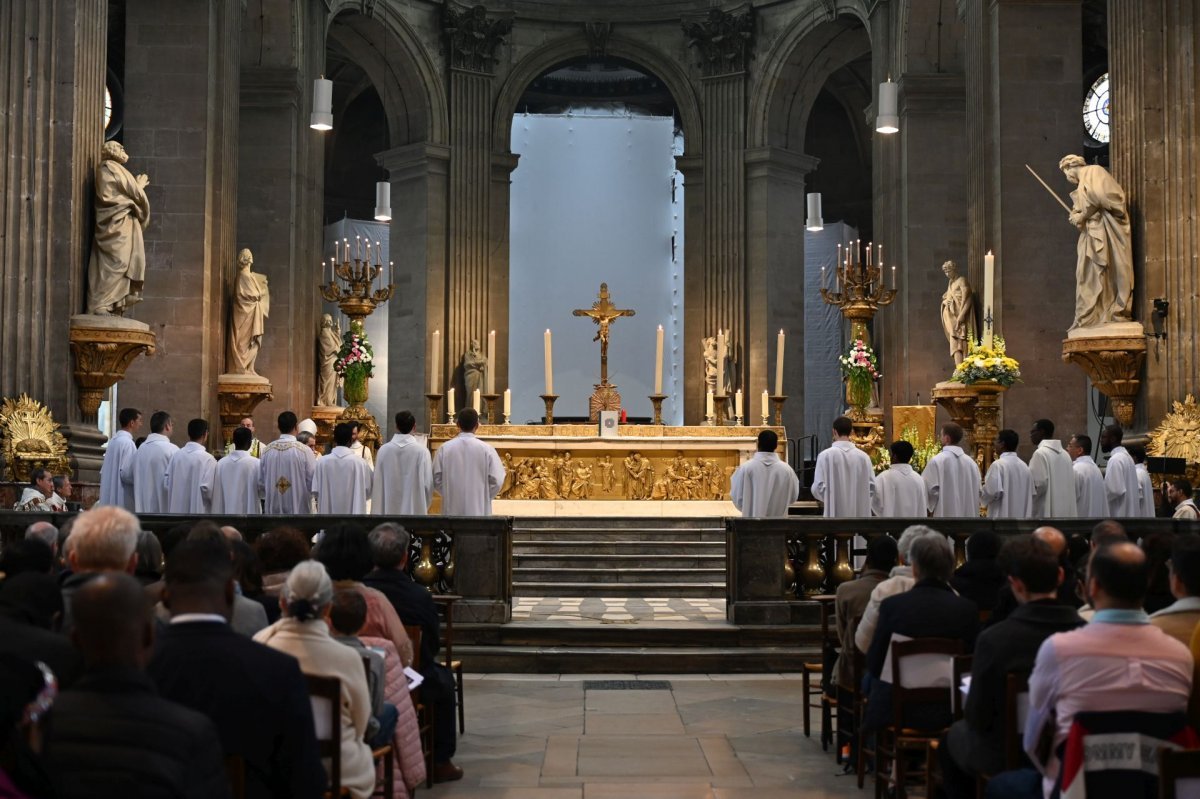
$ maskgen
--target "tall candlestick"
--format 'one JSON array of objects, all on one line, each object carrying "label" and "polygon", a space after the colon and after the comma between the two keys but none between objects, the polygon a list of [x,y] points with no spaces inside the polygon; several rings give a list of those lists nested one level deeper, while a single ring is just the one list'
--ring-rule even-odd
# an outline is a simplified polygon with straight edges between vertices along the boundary
[{"label": "tall candlestick", "polygon": [[769,416],[769,391],[763,390],[761,397],[761,417],[766,420]]},{"label": "tall candlestick", "polygon": [[503,416],[507,417],[511,416],[511,389],[505,389],[503,393]]},{"label": "tall candlestick", "polygon": [[487,394],[495,394],[495,358],[496,332],[493,330],[488,332],[487,349],[486,376]]},{"label": "tall candlestick", "polygon": [[741,389],[738,389],[735,394],[735,416],[739,418],[743,418],[743,393]]},{"label": "tall candlestick", "polygon": [[664,331],[662,325],[659,325],[656,333],[656,346],[655,369],[654,392],[657,396],[662,394],[663,362],[664,338]]},{"label": "tall candlestick", "polygon": [[717,354],[716,395],[721,396],[725,395],[724,386],[724,369],[726,354],[726,343],[725,336],[723,331],[718,331],[717,340]]},{"label": "tall candlestick", "polygon": [[776,395],[782,395],[783,374],[785,345],[785,335],[782,329],[778,332],[777,341],[777,350],[775,379]]},{"label": "tall candlestick", "polygon": [[452,387],[448,389],[447,396],[447,411],[449,416],[452,417],[456,414],[455,403],[455,388]]},{"label": "tall candlestick", "polygon": [[439,394],[441,355],[441,339],[440,330],[434,330],[432,338],[431,365],[430,382],[430,394]]},{"label": "tall candlestick", "polygon": [[545,395],[553,395],[552,344],[551,332],[548,328],[544,335],[544,347]]},{"label": "tall candlestick", "polygon": [[708,390],[706,393],[706,418],[710,418],[714,416],[714,395],[712,390]]},{"label": "tall candlestick", "polygon": [[983,307],[984,325],[984,345],[990,348],[993,343],[994,321],[993,299],[994,285],[994,271],[995,259],[990,250],[985,256],[984,295]]}]

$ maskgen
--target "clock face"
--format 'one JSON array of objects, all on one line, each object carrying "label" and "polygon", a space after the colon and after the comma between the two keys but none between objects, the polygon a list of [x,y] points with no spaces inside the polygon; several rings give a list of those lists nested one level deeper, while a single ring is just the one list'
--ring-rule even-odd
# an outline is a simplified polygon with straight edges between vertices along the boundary
[{"label": "clock face", "polygon": [[1109,76],[1106,72],[1096,80],[1088,91],[1083,104],[1083,118],[1085,129],[1092,140],[1098,145],[1107,144],[1110,140],[1110,106],[1111,98]]},{"label": "clock face", "polygon": [[104,92],[104,115],[103,119],[104,125],[104,129],[107,130],[111,123],[113,112],[113,105],[111,92],[106,85]]}]

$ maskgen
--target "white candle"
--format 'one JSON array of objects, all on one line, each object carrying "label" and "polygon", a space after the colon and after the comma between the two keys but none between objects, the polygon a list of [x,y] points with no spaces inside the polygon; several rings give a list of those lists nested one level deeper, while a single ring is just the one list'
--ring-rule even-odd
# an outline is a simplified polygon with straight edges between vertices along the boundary
[{"label": "white candle", "polygon": [[339,256],[339,243],[335,238],[335,254],[334,258],[336,261],[338,254]]},{"label": "white candle", "polygon": [[361,236],[356,234],[356,240],[355,259],[356,261],[361,260]]},{"label": "white candle", "polygon": [[394,274],[394,262],[390,261],[388,263],[387,279],[385,285],[391,286],[391,279]]},{"label": "white candle", "polygon": [[511,415],[511,390],[506,388],[503,394],[503,414],[506,418]]},{"label": "white candle", "polygon": [[480,402],[480,391],[478,388],[473,390],[472,395],[472,403],[471,407],[478,413],[479,413],[481,409]]},{"label": "white candle", "polygon": [[662,394],[663,359],[664,339],[664,331],[662,325],[658,325],[656,336],[656,352],[655,369],[654,392],[657,396]]},{"label": "white candle", "polygon": [[431,364],[430,383],[430,394],[439,394],[440,372],[441,342],[440,330],[434,330],[432,338]]},{"label": "white candle", "polygon": [[892,289],[895,290],[896,288],[896,267],[894,264],[891,268],[892,276]]},{"label": "white candle", "polygon": [[726,354],[726,345],[725,336],[723,331],[718,331],[717,340],[717,359],[716,392],[717,396],[724,396],[724,369]]},{"label": "white candle", "polygon": [[782,396],[783,372],[784,365],[785,337],[784,331],[781,329],[778,334],[777,341],[775,384],[776,396]]},{"label": "white candle", "polygon": [[743,393],[741,389],[738,389],[735,394],[735,416],[739,418],[743,417]]},{"label": "white candle", "polygon": [[496,332],[493,330],[488,332],[487,349],[486,376],[487,390],[488,394],[495,394],[495,358]]},{"label": "white candle", "polygon": [[452,387],[448,389],[447,396],[447,410],[448,416],[452,418],[455,413],[455,388]]},{"label": "white candle", "polygon": [[546,329],[544,336],[544,369],[545,395],[553,395],[552,345],[551,330]]},{"label": "white candle", "polygon": [[994,297],[994,275],[995,259],[990,250],[985,256],[984,295],[983,307],[984,325],[984,344],[989,347],[993,345],[994,313],[993,307]]},{"label": "white candle", "polygon": [[761,397],[761,417],[766,420],[769,416],[769,391],[763,390]]},{"label": "white candle", "polygon": [[710,418],[714,416],[714,395],[712,390],[708,390],[706,393],[706,417]]}]

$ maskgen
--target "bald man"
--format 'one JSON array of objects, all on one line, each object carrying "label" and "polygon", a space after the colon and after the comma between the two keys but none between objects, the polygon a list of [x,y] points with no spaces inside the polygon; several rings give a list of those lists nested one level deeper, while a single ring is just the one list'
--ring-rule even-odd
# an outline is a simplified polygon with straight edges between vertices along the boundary
[{"label": "bald man", "polygon": [[[1068,543],[1065,535],[1059,529],[1049,526],[1041,526],[1032,532],[1032,537],[1047,545],[1059,563],[1063,571],[1063,579],[1057,589],[1057,603],[1077,609],[1083,604],[1074,590],[1079,578],[1068,556]],[[994,625],[1008,617],[1020,605],[1010,584],[1006,584],[999,591],[996,606],[989,621],[989,625]]]}]

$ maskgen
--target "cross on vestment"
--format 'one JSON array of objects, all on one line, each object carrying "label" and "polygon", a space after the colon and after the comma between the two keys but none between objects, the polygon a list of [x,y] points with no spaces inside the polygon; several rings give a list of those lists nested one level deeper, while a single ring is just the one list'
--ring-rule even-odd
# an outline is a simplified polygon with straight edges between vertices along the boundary
[{"label": "cross on vestment", "polygon": [[601,385],[607,384],[607,353],[610,324],[618,318],[635,316],[636,311],[628,309],[619,309],[612,304],[606,282],[601,284],[597,301],[589,309],[574,309],[573,316],[589,317],[600,327],[593,340],[601,342]]}]

